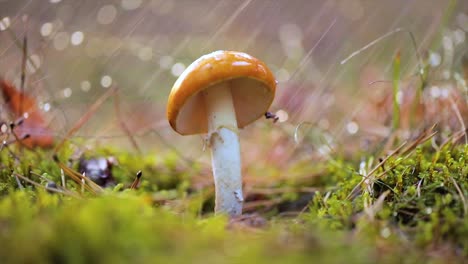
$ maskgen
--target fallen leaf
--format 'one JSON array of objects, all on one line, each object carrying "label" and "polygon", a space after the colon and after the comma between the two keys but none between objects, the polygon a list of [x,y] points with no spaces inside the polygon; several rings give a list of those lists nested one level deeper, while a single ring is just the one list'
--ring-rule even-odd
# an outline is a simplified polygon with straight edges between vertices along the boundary
[{"label": "fallen leaf", "polygon": [[[44,148],[51,148],[54,142],[52,131],[47,126],[45,120],[42,116],[37,106],[37,104],[34,98],[17,90],[14,86],[2,78],[0,81],[0,88],[1,90],[8,109],[13,114],[15,118],[25,118],[23,122],[14,128],[14,132],[21,141],[22,145],[31,148],[37,147]],[[25,135],[29,135],[29,137],[22,139]]]}]

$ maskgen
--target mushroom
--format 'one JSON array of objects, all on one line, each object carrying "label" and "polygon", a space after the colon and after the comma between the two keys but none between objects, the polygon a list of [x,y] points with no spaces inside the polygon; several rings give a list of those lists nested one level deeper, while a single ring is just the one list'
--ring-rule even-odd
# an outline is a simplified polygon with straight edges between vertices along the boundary
[{"label": "mushroom", "polygon": [[263,62],[245,53],[233,51],[216,51],[201,57],[192,63],[180,76],[175,83],[170,93],[167,108],[167,118],[172,128],[181,135],[207,134],[206,140],[211,149],[213,173],[215,186],[215,213],[225,213],[231,216],[236,216],[242,213],[243,196],[242,189],[240,147],[237,128],[242,128],[263,116],[270,106],[274,98],[276,87],[276,81],[272,73]]}]

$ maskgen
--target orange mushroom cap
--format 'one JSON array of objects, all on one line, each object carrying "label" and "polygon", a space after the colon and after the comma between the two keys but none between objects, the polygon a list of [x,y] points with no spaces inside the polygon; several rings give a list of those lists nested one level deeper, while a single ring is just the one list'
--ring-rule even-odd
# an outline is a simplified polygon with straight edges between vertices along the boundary
[{"label": "orange mushroom cap", "polygon": [[221,82],[230,82],[231,91],[235,110],[238,127],[242,128],[261,117],[269,108],[274,98],[276,87],[276,81],[272,73],[263,62],[245,53],[233,51],[216,51],[201,57],[192,63],[180,76],[175,83],[169,96],[167,108],[167,117],[172,128],[180,134],[184,135],[208,133],[207,116],[205,108],[204,99],[200,92],[212,86]]}]

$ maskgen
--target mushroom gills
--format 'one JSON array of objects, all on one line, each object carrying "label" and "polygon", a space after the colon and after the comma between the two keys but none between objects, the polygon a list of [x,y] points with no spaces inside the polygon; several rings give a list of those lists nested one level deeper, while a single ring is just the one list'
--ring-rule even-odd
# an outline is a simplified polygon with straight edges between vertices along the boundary
[{"label": "mushroom gills", "polygon": [[238,128],[242,128],[254,121],[263,116],[268,109],[273,99],[274,94],[271,94],[266,84],[255,79],[245,78],[235,78],[217,83],[213,84],[202,91],[189,97],[181,108],[177,118],[176,125],[179,133],[183,135],[188,135],[202,133],[208,133],[206,108],[203,93],[207,90],[214,89],[218,89],[220,85],[222,86],[224,82],[229,82],[231,89],[231,95],[235,110]]}]

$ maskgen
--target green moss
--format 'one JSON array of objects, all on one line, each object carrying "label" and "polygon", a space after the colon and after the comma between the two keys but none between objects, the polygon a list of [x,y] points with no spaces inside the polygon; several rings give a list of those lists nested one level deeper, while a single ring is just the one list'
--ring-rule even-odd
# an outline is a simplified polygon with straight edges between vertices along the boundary
[{"label": "green moss", "polygon": [[[381,175],[377,178],[370,178],[371,186],[361,182],[363,176],[350,172],[338,179],[337,187],[327,195],[320,194],[315,196],[312,206],[309,219],[319,218],[333,229],[346,230],[358,230],[363,227],[367,228],[384,224],[399,235],[400,241],[413,241],[419,250],[448,244],[452,245],[451,252],[466,256],[468,252],[466,236],[467,225],[466,216],[466,201],[468,186],[468,176],[465,162],[468,152],[468,146],[447,146],[438,153],[425,146],[420,147],[414,154],[404,158],[396,156],[389,159],[374,175]],[[386,195],[382,207],[376,210],[374,206],[382,195]],[[358,194],[353,194],[352,190],[357,186]],[[384,168],[393,168],[388,171]]]},{"label": "green moss", "polygon": [[[362,183],[363,177],[356,170],[360,164],[340,159],[330,160],[320,168],[322,175],[317,179],[279,182],[273,188],[292,187],[290,192],[268,195],[269,199],[280,199],[291,202],[302,199],[301,192],[295,191],[298,185],[316,187],[320,189],[309,203],[309,210],[294,218],[281,218],[279,206],[264,212],[269,221],[267,229],[251,231],[240,230],[234,225],[227,229],[228,219],[212,215],[213,198],[211,189],[190,190],[191,182],[190,174],[201,170],[196,166],[189,170],[177,161],[173,154],[141,156],[109,149],[96,150],[92,156],[114,156],[119,162],[113,172],[120,186],[97,195],[84,195],[80,198],[49,192],[21,180],[21,189],[13,173],[23,175],[43,185],[46,178],[60,183],[60,170],[46,152],[23,152],[17,162],[7,152],[0,152],[0,158],[3,165],[0,170],[0,257],[3,263],[97,262],[102,263],[146,263],[150,262],[199,263],[246,262],[259,263],[299,263],[313,261],[327,263],[389,263],[442,262],[448,258],[455,262],[468,256],[468,221],[465,215],[468,185],[466,160],[468,156],[468,146],[447,146],[436,152],[428,145],[422,145],[410,155],[394,155],[378,168],[367,183]],[[127,190],[139,169],[143,171],[143,181],[140,190]],[[81,188],[68,179],[67,188],[80,194]],[[300,170],[300,164],[291,164],[294,171]],[[42,179],[34,174],[43,175]]]}]

